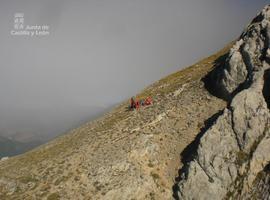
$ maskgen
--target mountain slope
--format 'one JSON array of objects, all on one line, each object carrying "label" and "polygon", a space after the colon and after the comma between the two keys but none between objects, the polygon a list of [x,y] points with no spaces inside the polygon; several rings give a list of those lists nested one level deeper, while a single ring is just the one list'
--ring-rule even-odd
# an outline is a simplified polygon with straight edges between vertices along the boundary
[{"label": "mountain slope", "polygon": [[171,75],[153,84],[140,93],[138,97],[153,96],[154,104],[136,111],[128,111],[128,101],[123,103],[99,119],[88,123],[55,140],[32,151],[0,162],[0,199],[116,199],[130,200],[155,199],[220,199],[270,199],[270,111],[270,4],[262,10],[247,27],[239,39],[216,54],[201,61],[192,66]]},{"label": "mountain slope", "polygon": [[[51,142],[25,154],[0,162],[0,199],[111,199],[171,199],[174,179],[181,164],[179,153],[184,150],[188,154],[190,146],[188,146],[200,132],[204,132],[219,111],[225,108],[227,103],[223,100],[211,95],[204,86],[203,78],[216,66],[223,62],[230,45],[211,57],[207,58],[192,66],[169,76],[151,85],[137,96],[152,96],[154,100],[154,105],[132,112],[127,110],[128,102],[124,102],[100,119],[90,122]],[[209,120],[210,115],[213,119]]]}]

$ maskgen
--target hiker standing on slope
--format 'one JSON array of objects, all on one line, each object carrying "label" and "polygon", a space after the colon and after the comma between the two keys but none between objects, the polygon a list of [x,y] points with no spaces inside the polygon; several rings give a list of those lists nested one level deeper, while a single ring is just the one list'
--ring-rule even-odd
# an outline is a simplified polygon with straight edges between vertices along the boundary
[{"label": "hiker standing on slope", "polygon": [[134,97],[131,97],[130,102],[130,109],[135,109],[136,107],[136,102]]}]

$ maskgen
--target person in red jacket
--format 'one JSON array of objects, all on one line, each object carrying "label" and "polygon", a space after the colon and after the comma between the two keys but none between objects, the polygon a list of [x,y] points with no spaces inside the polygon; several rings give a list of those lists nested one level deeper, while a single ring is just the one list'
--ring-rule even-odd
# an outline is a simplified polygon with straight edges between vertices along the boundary
[{"label": "person in red jacket", "polygon": [[138,110],[140,107],[140,103],[137,99],[136,104],[136,109]]},{"label": "person in red jacket", "polygon": [[147,97],[145,100],[145,105],[151,105],[152,104],[152,100],[151,97]]},{"label": "person in red jacket", "polygon": [[136,108],[136,104],[135,99],[134,97],[131,97],[130,102],[130,109],[135,109]]},{"label": "person in red jacket", "polygon": [[151,97],[147,97],[146,99],[140,99],[142,100],[138,99],[140,100],[135,99],[135,97],[132,97],[130,100],[130,109],[132,110],[137,109],[137,111],[140,107],[141,106],[147,106],[152,104],[153,103]]}]

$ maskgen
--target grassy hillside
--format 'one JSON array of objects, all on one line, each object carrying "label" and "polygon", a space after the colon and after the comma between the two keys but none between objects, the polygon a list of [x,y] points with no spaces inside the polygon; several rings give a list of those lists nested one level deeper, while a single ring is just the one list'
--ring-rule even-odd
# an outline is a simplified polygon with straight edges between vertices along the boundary
[{"label": "grassy hillside", "polygon": [[172,195],[172,188],[184,155],[180,155],[180,152],[188,152],[191,143],[200,132],[204,130],[208,119],[226,106],[226,102],[211,95],[205,88],[203,77],[221,62],[222,56],[228,52],[230,46],[188,68],[175,73],[151,85],[140,93],[138,97],[152,96],[154,104],[136,111],[128,111],[128,101],[124,102],[99,119],[88,123],[55,140],[32,151],[0,163],[0,199],[61,199],[107,199],[170,199]]}]

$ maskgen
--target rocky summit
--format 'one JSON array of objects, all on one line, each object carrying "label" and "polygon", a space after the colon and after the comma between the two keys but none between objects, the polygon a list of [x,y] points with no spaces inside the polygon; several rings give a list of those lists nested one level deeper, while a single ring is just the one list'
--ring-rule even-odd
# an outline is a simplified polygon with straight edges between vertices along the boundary
[{"label": "rocky summit", "polygon": [[134,111],[128,109],[129,101],[124,102],[102,117],[86,124],[42,146],[24,154],[0,161],[0,199],[25,200],[46,199],[50,200],[63,199],[77,200],[92,199],[118,200],[169,199],[270,199],[270,115],[269,111],[270,103],[270,52],[269,48],[270,28],[270,6],[266,6],[248,26],[238,40],[229,45],[219,52],[185,69],[156,82],[138,94],[138,98],[152,97],[153,104]]},{"label": "rocky summit", "polygon": [[178,185],[177,197],[181,199],[270,199],[269,173],[270,153],[270,134],[269,125],[270,115],[269,110],[270,78],[269,74],[270,70],[270,51],[269,47],[270,31],[270,6],[266,6],[263,10],[248,26],[234,46],[232,47],[224,65],[214,70],[209,75],[209,83],[217,83],[213,86],[213,92],[218,91],[218,95],[230,101],[229,105],[223,111],[214,123],[204,134],[201,138],[193,159],[189,162],[185,163],[186,167],[185,171],[180,175],[181,179]]}]

